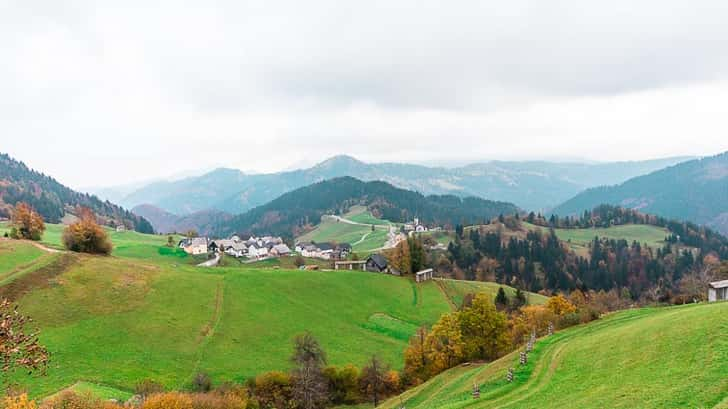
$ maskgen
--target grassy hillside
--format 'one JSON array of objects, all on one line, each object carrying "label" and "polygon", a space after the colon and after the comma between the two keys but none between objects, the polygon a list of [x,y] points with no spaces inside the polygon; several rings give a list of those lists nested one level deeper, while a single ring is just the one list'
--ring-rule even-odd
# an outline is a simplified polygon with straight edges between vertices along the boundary
[{"label": "grassy hillside", "polygon": [[[519,366],[517,351],[491,364],[459,366],[402,395],[401,400],[408,408],[564,408],[568,407],[591,408],[643,408],[724,407],[728,402],[728,339],[724,336],[728,331],[728,302],[665,308],[629,310],[613,314],[598,321],[569,329],[538,341],[526,366]],[[515,382],[507,383],[505,379],[507,367],[516,368]],[[387,401],[382,408],[396,408],[400,406],[400,397]],[[474,383],[480,385],[481,397],[474,401],[471,392]]]},{"label": "grassy hillside", "polygon": [[[576,228],[568,229],[560,228],[554,229],[556,235],[560,240],[568,242],[574,251],[583,256],[587,256],[589,245],[595,237],[618,240],[623,239],[630,243],[636,241],[644,246],[656,249],[665,246],[665,239],[670,233],[666,228],[643,224],[626,224],[613,226],[606,228]],[[538,229],[545,230],[545,228],[524,222],[522,224],[525,229],[533,230]]]},{"label": "grassy hillside", "polygon": [[[489,295],[495,300],[498,290],[502,287],[508,297],[512,297],[517,293],[515,289],[509,286],[491,282],[466,281],[445,279],[438,282],[443,291],[454,305],[458,307],[462,305],[462,301],[466,294],[472,294],[485,293]],[[538,294],[526,292],[527,302],[530,304],[543,304],[547,301],[547,297]]]},{"label": "grassy hillside", "polygon": [[[366,253],[383,247],[388,239],[388,233],[390,226],[395,224],[388,221],[374,217],[364,206],[356,206],[348,213],[341,218],[356,223],[363,223],[361,224],[353,224],[330,217],[323,217],[320,224],[313,230],[297,238],[296,241],[328,242],[347,243],[351,244],[354,252],[359,253]],[[371,225],[375,227],[373,232]]]},{"label": "grassy hillside", "polygon": [[[305,330],[313,331],[327,350],[332,364],[363,363],[370,354],[377,353],[397,368],[402,364],[402,352],[408,338],[419,325],[432,322],[451,307],[436,283],[417,285],[406,279],[357,271],[319,272],[276,269],[236,268],[201,269],[179,262],[179,254],[160,252],[164,237],[120,233],[112,235],[115,242],[115,255],[110,257],[76,256],[51,278],[31,281],[19,303],[41,329],[41,341],[49,348],[53,360],[46,377],[16,377],[19,383],[28,387],[33,395],[47,395],[81,380],[129,391],[139,379],[152,378],[170,387],[182,387],[198,371],[208,371],[216,381],[231,380],[241,381],[262,371],[287,368],[291,337]],[[36,261],[45,256],[25,247],[33,245],[23,242],[12,242],[28,252],[14,258],[17,263]],[[11,271],[16,264],[5,262],[2,272]]]}]

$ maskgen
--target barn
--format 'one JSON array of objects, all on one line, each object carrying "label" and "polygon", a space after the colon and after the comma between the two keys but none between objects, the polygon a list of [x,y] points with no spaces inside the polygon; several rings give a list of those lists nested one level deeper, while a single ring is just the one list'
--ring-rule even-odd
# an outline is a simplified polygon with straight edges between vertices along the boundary
[{"label": "barn", "polygon": [[728,300],[728,280],[718,281],[709,283],[708,288],[708,302],[723,301]]}]

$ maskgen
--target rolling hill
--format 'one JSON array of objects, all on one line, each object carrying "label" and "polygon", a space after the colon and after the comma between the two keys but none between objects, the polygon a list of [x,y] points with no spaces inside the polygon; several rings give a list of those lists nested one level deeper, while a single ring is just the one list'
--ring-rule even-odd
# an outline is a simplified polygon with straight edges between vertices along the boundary
[{"label": "rolling hill", "polygon": [[215,234],[224,235],[239,232],[246,232],[258,234],[270,234],[292,237],[297,236],[319,223],[324,214],[342,214],[347,212],[351,206],[364,205],[381,218],[396,222],[406,222],[417,216],[423,223],[443,225],[468,224],[488,220],[501,214],[513,214],[519,210],[512,203],[496,202],[473,197],[462,198],[455,196],[425,196],[419,193],[397,188],[385,182],[365,182],[349,177],[341,177],[321,182],[289,192],[272,201],[233,218],[215,228]]},{"label": "rolling hill", "polygon": [[335,156],[311,168],[270,174],[245,174],[237,170],[221,168],[200,176],[174,181],[155,182],[134,191],[119,202],[130,208],[143,204],[151,204],[178,215],[213,209],[238,214],[268,202],[291,190],[335,177],[349,176],[366,181],[384,181],[400,188],[417,191],[426,194],[451,194],[463,197],[472,196],[514,203],[521,208],[532,210],[549,208],[568,199],[588,187],[620,183],[632,177],[645,174],[689,159],[682,157],[633,162],[597,163],[559,163],[539,161],[521,162],[492,161],[453,168],[435,167],[396,163],[365,163],[348,156]]},{"label": "rolling hill", "polygon": [[[444,408],[612,408],[728,408],[728,340],[724,335],[728,329],[728,302],[665,308],[651,308],[620,311],[589,324],[577,326],[538,340],[525,366],[519,365],[517,351],[489,364],[473,364],[454,368],[403,394],[384,403],[381,408],[394,409],[403,405],[409,409]],[[505,380],[508,367],[516,368],[513,384]],[[473,384],[480,385],[480,399],[472,399]]]},{"label": "rolling hill", "polygon": [[716,156],[693,160],[665,168],[643,176],[636,177],[616,186],[606,186],[589,189],[556,207],[552,212],[563,216],[582,213],[585,209],[591,209],[600,204],[611,204],[631,208],[669,218],[684,220],[713,227],[723,234],[728,236],[728,151]]},{"label": "rolling hill", "polygon": [[[267,370],[284,370],[288,368],[292,336],[307,330],[315,334],[327,351],[331,365],[361,364],[374,352],[395,367],[401,367],[403,350],[408,339],[420,324],[431,324],[467,292],[485,292],[494,296],[498,286],[488,283],[469,283],[465,286],[452,280],[442,289],[435,281],[416,285],[411,279],[357,271],[305,271],[251,267],[199,268],[190,263],[190,257],[183,252],[165,247],[166,237],[128,232],[112,232],[115,252],[109,257],[42,251],[32,243],[0,239],[0,293],[17,301],[40,329],[40,340],[50,351],[53,360],[46,376],[28,377],[19,373],[13,379],[35,396],[45,396],[72,385],[85,388],[91,385],[111,386],[128,394],[140,379],[151,378],[171,388],[183,388],[196,372],[207,371],[217,384],[226,380],[241,381]],[[543,303],[543,297],[531,294],[531,303]],[[48,245],[57,244],[52,234],[44,239]],[[61,230],[61,225],[49,225],[49,231]]]},{"label": "rolling hill", "polygon": [[18,202],[26,202],[33,206],[43,217],[46,222],[59,223],[67,214],[74,214],[79,206],[90,208],[104,223],[111,225],[123,224],[127,228],[148,233],[153,232],[153,227],[146,219],[107,201],[102,201],[95,196],[77,192],[63,185],[51,177],[27,167],[23,162],[17,161],[5,154],[0,154],[0,216],[9,217],[12,207]]}]

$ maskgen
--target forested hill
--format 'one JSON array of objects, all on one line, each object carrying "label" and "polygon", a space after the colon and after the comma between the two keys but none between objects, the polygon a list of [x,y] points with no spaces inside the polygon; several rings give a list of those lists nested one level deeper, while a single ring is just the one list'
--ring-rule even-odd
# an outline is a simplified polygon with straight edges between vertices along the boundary
[{"label": "forested hill", "polygon": [[511,203],[491,201],[473,197],[461,198],[450,195],[435,195],[425,196],[419,193],[394,187],[386,182],[364,182],[351,177],[341,177],[313,184],[287,193],[265,205],[257,207],[217,227],[216,234],[227,234],[235,232],[266,233],[290,237],[298,235],[318,223],[324,214],[343,214],[353,205],[365,205],[376,215],[394,222],[407,222],[418,216],[422,223],[449,227],[459,224],[470,224],[486,221],[501,214],[512,214],[518,211],[517,207]]},{"label": "forested hill", "polygon": [[577,214],[603,203],[638,209],[645,212],[671,218],[690,221],[710,226],[728,236],[728,151],[716,156],[684,162],[643,176],[633,178],[619,185],[588,189],[554,209],[553,213],[561,215]]},{"label": "forested hill", "polygon": [[102,221],[108,225],[114,226],[122,224],[127,228],[132,229],[145,233],[152,233],[153,229],[150,223],[145,219],[130,212],[119,206],[106,201],[102,201],[95,196],[77,192],[63,185],[51,177],[31,169],[22,162],[15,160],[6,154],[0,154],[0,216],[9,217],[12,207],[19,202],[26,202],[35,208],[43,217],[46,222],[53,223],[59,223],[66,213],[74,214],[78,206],[90,208]]}]

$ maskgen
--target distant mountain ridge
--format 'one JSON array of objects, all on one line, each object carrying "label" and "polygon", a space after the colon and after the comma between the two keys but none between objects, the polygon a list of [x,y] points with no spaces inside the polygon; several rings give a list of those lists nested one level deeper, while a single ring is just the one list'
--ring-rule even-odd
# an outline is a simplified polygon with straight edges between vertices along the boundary
[{"label": "distant mountain ridge", "polygon": [[193,230],[202,235],[207,235],[211,234],[216,226],[222,223],[229,221],[234,215],[216,210],[205,210],[181,216],[173,214],[155,206],[146,204],[137,206],[132,209],[133,213],[143,217],[151,222],[156,232],[163,233],[184,233]]},{"label": "distant mountain ridge", "polygon": [[0,154],[0,216],[10,217],[12,206],[19,202],[27,202],[37,210],[47,223],[60,223],[66,214],[74,214],[78,206],[86,207],[92,210],[105,224],[114,226],[122,224],[128,229],[132,229],[145,233],[153,233],[153,227],[146,219],[108,201],[102,201],[97,197],[89,194],[77,192],[63,185],[51,177],[29,168],[22,162],[16,160],[5,154]]},{"label": "distant mountain ridge", "polygon": [[223,236],[236,233],[272,234],[287,237],[298,236],[320,222],[321,216],[325,214],[343,214],[353,205],[365,205],[376,215],[394,222],[405,222],[417,217],[424,223],[448,226],[452,227],[456,224],[471,224],[487,221],[501,214],[515,214],[519,209],[511,203],[493,201],[472,197],[462,198],[452,195],[435,195],[425,196],[419,193],[395,187],[388,183],[379,181],[364,182],[352,177],[342,177],[320,182],[291,191],[268,203],[237,216],[218,225],[214,230],[215,235]]},{"label": "distant mountain ridge", "polygon": [[210,209],[238,214],[268,202],[291,190],[335,177],[349,176],[365,181],[384,181],[401,188],[428,194],[451,194],[463,197],[475,196],[491,200],[499,200],[513,203],[526,210],[541,210],[555,206],[589,187],[619,183],[635,176],[645,174],[688,159],[686,156],[637,162],[619,162],[599,164],[557,163],[540,161],[522,162],[493,161],[454,168],[436,167],[397,163],[366,163],[344,155],[331,158],[309,168],[277,173],[248,175],[238,170],[222,168],[203,175],[172,182],[157,182],[138,189],[121,200],[122,204],[131,208],[141,204],[151,204],[175,214],[182,215]]},{"label": "distant mountain ridge", "polygon": [[553,213],[563,216],[573,214],[577,214],[603,203],[627,207],[670,218],[686,220],[712,227],[728,236],[728,151],[718,155],[689,161],[665,168],[646,175],[633,178],[619,185],[598,187],[586,190],[553,209]]}]

